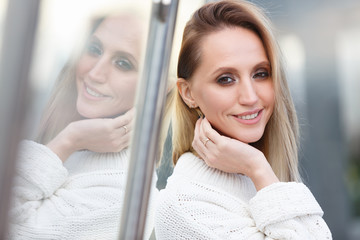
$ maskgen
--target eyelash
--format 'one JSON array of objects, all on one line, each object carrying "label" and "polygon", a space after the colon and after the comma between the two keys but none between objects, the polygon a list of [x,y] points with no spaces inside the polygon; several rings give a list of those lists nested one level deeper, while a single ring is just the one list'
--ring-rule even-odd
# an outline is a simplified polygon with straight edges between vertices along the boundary
[{"label": "eyelash", "polygon": [[134,66],[128,59],[124,58],[121,58],[114,60],[114,63],[118,69],[119,68],[121,70],[126,71],[130,71],[134,69]]},{"label": "eyelash", "polygon": [[[217,83],[221,84],[222,85],[229,85],[237,80],[234,79],[230,76],[222,76],[217,79]],[[227,80],[227,81],[223,81],[223,80]],[[231,81],[228,81],[229,79]]]},{"label": "eyelash", "polygon": [[[118,69],[125,71],[130,71],[134,69],[134,65],[127,59],[123,57],[122,57],[115,59],[113,62]],[[87,47],[87,52],[92,56],[97,57],[102,55],[103,53],[102,47],[95,43],[90,43]]]},{"label": "eyelash", "polygon": [[268,71],[266,70],[261,70],[257,72],[256,72],[253,77],[254,78],[267,79],[270,75]]},{"label": "eyelash", "polygon": [[[222,85],[229,85],[235,82],[237,80],[233,78],[235,77],[224,75],[217,78],[217,83],[221,84]],[[260,79],[260,80],[264,79],[264,80],[268,78],[270,75],[269,71],[261,69],[262,70],[257,71],[252,77],[254,79]]]}]

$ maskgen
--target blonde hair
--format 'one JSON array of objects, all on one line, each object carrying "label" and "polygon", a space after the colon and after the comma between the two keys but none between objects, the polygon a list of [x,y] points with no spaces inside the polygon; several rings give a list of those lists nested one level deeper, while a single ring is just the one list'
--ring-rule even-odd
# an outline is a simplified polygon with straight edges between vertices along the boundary
[{"label": "blonde hair", "polygon": [[82,119],[77,111],[76,107],[77,89],[75,78],[75,64],[68,63],[63,69],[59,75],[49,101],[46,106],[40,124],[40,128],[39,133],[36,140],[40,143],[45,144],[51,140],[63,129],[71,122]]},{"label": "blonde hair", "polygon": [[[262,151],[266,157],[280,181],[301,181],[300,175],[298,169],[298,123],[295,110],[289,90],[284,72],[281,53],[272,31],[272,27],[270,22],[263,12],[253,4],[243,1],[220,1],[207,4],[196,11],[185,27],[178,62],[178,68],[177,73],[178,77],[189,81],[191,77],[201,62],[201,55],[200,46],[204,37],[211,33],[219,31],[227,27],[240,27],[248,29],[257,34],[262,41],[270,62],[275,94],[275,105],[273,113],[260,140],[252,145]],[[173,119],[172,125],[173,127],[173,160],[174,164],[183,153],[190,151],[197,155],[192,146],[195,124],[199,115],[199,109],[192,109],[187,106],[182,99],[178,91],[174,98]]]}]

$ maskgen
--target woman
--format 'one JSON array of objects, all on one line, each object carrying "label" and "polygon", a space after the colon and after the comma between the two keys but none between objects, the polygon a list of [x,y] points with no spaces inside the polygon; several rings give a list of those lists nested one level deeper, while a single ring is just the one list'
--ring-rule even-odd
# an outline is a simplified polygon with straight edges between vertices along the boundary
[{"label": "woman", "polygon": [[[142,41],[145,29],[143,23],[136,14],[132,13],[110,16],[97,22],[85,48],[76,62],[65,67],[59,79],[51,100],[45,112],[42,130],[39,137],[40,143],[25,141],[21,142],[14,198],[15,202],[11,212],[12,222],[9,239],[118,239],[121,212],[126,184],[127,166],[129,155],[128,148],[134,114],[133,105],[136,86],[139,75],[139,69]],[[152,231],[152,219],[150,215],[145,231],[145,239],[149,238]],[[153,199],[156,194],[155,189],[152,194]]]},{"label": "woman", "polygon": [[166,189],[161,191],[155,217],[155,232],[158,239],[332,239],[331,234],[326,224],[322,218],[323,212],[308,188],[300,182],[297,153],[298,135],[298,125],[296,115],[287,85],[281,60],[280,52],[271,30],[270,22],[258,8],[252,4],[242,1],[220,1],[205,5],[195,12],[185,28],[178,63],[178,91],[175,101],[173,125],[173,160],[176,165],[173,174],[168,180]]}]

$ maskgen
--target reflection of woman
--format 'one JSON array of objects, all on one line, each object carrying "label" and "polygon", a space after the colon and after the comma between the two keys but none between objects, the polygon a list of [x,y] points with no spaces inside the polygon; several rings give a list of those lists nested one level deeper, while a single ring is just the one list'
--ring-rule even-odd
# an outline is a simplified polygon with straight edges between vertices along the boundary
[{"label": "reflection of woman", "polygon": [[297,167],[297,145],[298,129],[296,116],[283,71],[280,53],[270,28],[269,21],[257,7],[252,4],[241,1],[221,1],[203,6],[193,16],[185,27],[178,65],[178,93],[175,102],[175,116],[173,120],[173,159],[176,164],[173,175],[169,179],[165,190],[161,190],[155,220],[155,230],[157,239],[331,239],[331,234],[322,217],[323,212],[307,187],[301,183]]},{"label": "reflection of woman", "polygon": [[[40,135],[40,144],[30,141],[23,141],[20,148],[17,180],[15,190],[15,205],[11,212],[13,225],[10,238],[19,239],[117,239],[125,187],[127,164],[129,153],[127,149],[132,128],[133,104],[137,80],[141,50],[141,41],[143,33],[143,23],[135,17],[129,15],[111,16],[97,23],[85,49],[73,65],[69,64],[62,73],[51,100],[45,112],[43,128]],[[149,237],[152,230],[150,223],[145,230],[145,236]]]}]

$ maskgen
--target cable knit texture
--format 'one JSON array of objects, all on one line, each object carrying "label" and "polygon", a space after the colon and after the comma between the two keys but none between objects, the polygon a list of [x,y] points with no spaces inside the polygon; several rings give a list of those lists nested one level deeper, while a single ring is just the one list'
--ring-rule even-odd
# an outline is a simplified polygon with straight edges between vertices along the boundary
[{"label": "cable knit texture", "polygon": [[[78,239],[118,239],[120,221],[125,190],[129,155],[128,150],[124,150],[118,153],[97,153],[89,151],[79,151],[71,155],[64,164],[50,149],[43,145],[30,141],[25,140],[21,142],[18,158],[17,170],[13,198],[13,206],[10,212],[11,224],[10,228],[9,239]],[[155,187],[156,180],[153,179],[147,222],[145,229],[144,239],[149,239],[153,228],[153,205],[158,193]]]},{"label": "cable knit texture", "polygon": [[323,212],[308,188],[303,183],[275,183],[257,192],[250,178],[240,174],[230,174],[208,167],[203,160],[199,159],[191,153],[185,153],[179,159],[172,175],[169,179],[165,189],[161,190],[155,216],[155,231],[157,240],[196,239],[206,240],[211,239],[229,239],[260,240],[264,239],[309,240],[316,239],[321,240],[332,239],[330,231],[322,218]]}]

